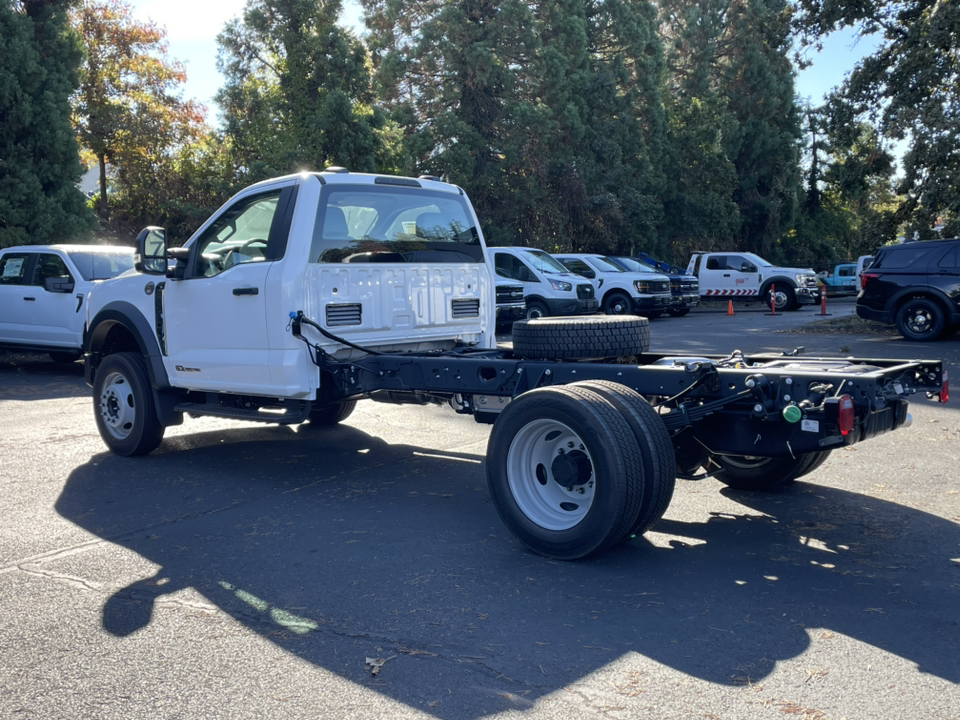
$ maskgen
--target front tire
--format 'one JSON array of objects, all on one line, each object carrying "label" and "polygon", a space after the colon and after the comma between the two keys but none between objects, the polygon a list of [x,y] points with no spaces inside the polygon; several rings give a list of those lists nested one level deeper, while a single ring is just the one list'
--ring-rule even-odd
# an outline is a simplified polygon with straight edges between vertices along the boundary
[{"label": "front tire", "polygon": [[629,297],[622,293],[617,292],[611,294],[604,300],[603,307],[604,314],[618,316],[622,316],[631,314],[631,302]]},{"label": "front tire", "polygon": [[822,451],[802,454],[796,457],[776,458],[719,455],[712,458],[724,471],[716,476],[719,481],[734,489],[749,491],[769,491],[782,487],[815,470],[826,461],[831,451]]},{"label": "front tire", "polygon": [[945,325],[944,315],[938,304],[926,298],[914,298],[907,301],[897,313],[896,322],[898,330],[905,339],[920,342],[932,341],[938,338],[943,332]]},{"label": "front tire", "polygon": [[597,393],[576,385],[539,388],[523,393],[501,412],[492,429],[487,450],[486,470],[491,497],[501,519],[523,544],[538,554],[561,560],[577,559],[609,547],[628,535],[640,512],[645,493],[643,463],[631,427],[619,410]]},{"label": "front tire", "polygon": [[339,402],[312,408],[309,417],[310,425],[319,426],[329,426],[338,424],[351,415],[357,404],[357,400],[344,400]]},{"label": "front tire", "polygon": [[550,313],[548,308],[545,303],[535,300],[527,302],[526,319],[529,320],[540,318],[549,317]]},{"label": "front tire", "polygon": [[95,417],[99,433],[109,449],[117,455],[132,456],[147,454],[156,448],[162,441],[165,429],[157,417],[154,399],[144,358],[136,353],[125,352],[108,355],[97,369],[93,389],[93,398]]},{"label": "front tire", "polygon": [[775,305],[776,312],[781,312],[790,311],[798,307],[794,291],[791,287],[778,285],[774,284],[772,287],[768,285],[763,294],[764,302],[767,308],[771,307],[771,293],[774,288],[776,292],[773,294]]}]

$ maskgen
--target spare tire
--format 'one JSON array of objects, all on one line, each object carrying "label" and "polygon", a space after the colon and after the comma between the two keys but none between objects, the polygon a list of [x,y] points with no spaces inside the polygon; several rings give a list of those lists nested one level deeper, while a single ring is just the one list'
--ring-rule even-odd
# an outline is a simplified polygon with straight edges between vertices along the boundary
[{"label": "spare tire", "polygon": [[552,359],[575,360],[618,357],[641,354],[647,351],[650,339],[649,322],[647,318],[635,316],[552,317],[514,322],[512,335],[514,352],[518,355],[532,359]]}]

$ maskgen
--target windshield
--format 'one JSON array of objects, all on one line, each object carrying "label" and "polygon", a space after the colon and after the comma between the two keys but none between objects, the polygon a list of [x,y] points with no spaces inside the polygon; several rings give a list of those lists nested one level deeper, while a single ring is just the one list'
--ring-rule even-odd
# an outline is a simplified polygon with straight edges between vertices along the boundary
[{"label": "windshield", "polygon": [[752,253],[742,253],[743,257],[747,258],[759,267],[773,267],[773,265],[762,258]]},{"label": "windshield", "polygon": [[310,257],[312,262],[335,263],[376,262],[408,262],[475,263],[484,261],[479,235],[465,201],[460,195],[416,189],[381,186],[340,185],[326,188],[319,204]]},{"label": "windshield", "polygon": [[569,271],[558,261],[546,252],[539,250],[529,250],[524,253],[524,258],[538,271],[549,274],[556,273],[568,273]]},{"label": "windshield", "polygon": [[624,269],[605,257],[590,257],[587,261],[591,264],[598,270],[602,272],[616,272],[621,273],[626,271]]},{"label": "windshield", "polygon": [[632,272],[642,272],[646,273],[651,272],[655,272],[655,269],[651,266],[641,261],[632,258],[624,257],[620,257],[616,259],[623,267]]},{"label": "windshield", "polygon": [[133,248],[119,248],[115,250],[105,251],[92,250],[88,251],[69,251],[68,254],[82,277],[85,281],[100,280],[112,278],[134,268],[134,253]]}]

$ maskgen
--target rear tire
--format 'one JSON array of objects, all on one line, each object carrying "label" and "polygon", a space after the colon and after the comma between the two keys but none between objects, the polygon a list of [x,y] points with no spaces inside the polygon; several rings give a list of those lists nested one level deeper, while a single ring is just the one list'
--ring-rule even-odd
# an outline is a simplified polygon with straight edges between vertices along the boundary
[{"label": "rear tire", "polygon": [[629,423],[642,458],[644,477],[643,492],[640,509],[634,523],[620,540],[626,540],[645,532],[662,518],[673,496],[676,482],[676,459],[672,439],[658,413],[639,393],[624,385],[604,380],[592,380],[577,382],[575,386],[593,391],[615,406]]},{"label": "rear tire", "polygon": [[616,407],[594,391],[576,385],[539,388],[523,393],[502,411],[495,422],[488,442],[486,469],[491,498],[503,522],[523,544],[538,554],[561,560],[574,560],[604,549],[623,539],[634,525],[646,494],[643,461],[629,422]]},{"label": "rear tire", "polygon": [[797,457],[773,458],[738,456],[713,456],[712,460],[723,468],[724,472],[717,475],[718,480],[731,488],[748,491],[769,491],[782,487],[815,470],[826,461],[831,451],[823,451],[802,454]]},{"label": "rear tire", "polygon": [[153,393],[144,359],[137,353],[124,352],[108,355],[97,368],[93,388],[93,399],[96,423],[102,439],[113,453],[123,456],[134,456],[147,454],[156,448],[162,441],[165,429],[157,417]]},{"label": "rear tire", "polygon": [[898,311],[896,317],[896,323],[898,330],[905,339],[918,342],[924,342],[936,340],[943,332],[945,325],[944,314],[937,303],[927,298],[911,298]]},{"label": "rear tire", "polygon": [[542,318],[536,320],[518,321],[514,323],[512,334],[514,353],[532,359],[586,359],[630,356],[644,353],[649,346],[650,332],[648,319],[635,316],[613,317],[601,316]]}]

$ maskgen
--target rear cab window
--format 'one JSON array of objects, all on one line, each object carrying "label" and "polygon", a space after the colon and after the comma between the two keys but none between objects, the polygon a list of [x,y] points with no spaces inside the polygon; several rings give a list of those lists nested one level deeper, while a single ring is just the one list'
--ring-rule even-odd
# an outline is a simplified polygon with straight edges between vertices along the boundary
[{"label": "rear cab window", "polygon": [[359,185],[327,185],[322,192],[311,245],[310,262],[317,263],[399,262],[412,263],[484,263],[484,256],[478,231],[461,195],[398,187]]}]

